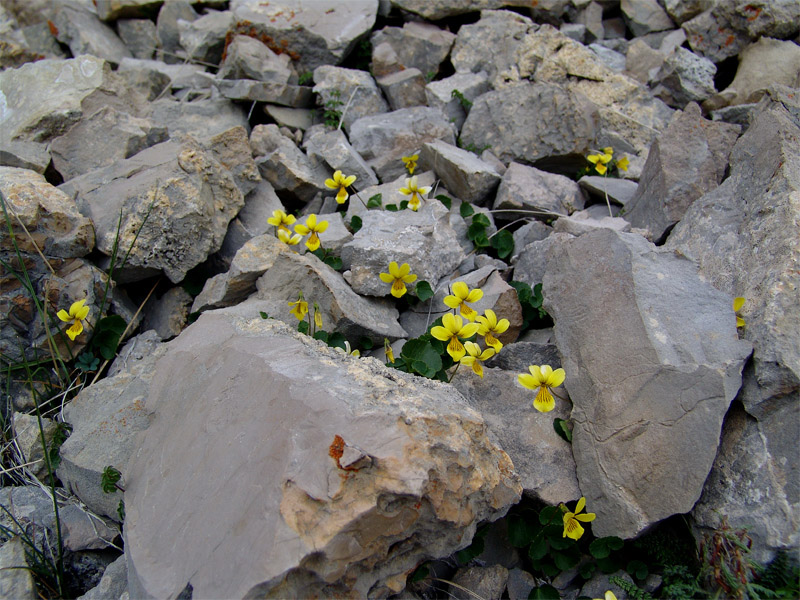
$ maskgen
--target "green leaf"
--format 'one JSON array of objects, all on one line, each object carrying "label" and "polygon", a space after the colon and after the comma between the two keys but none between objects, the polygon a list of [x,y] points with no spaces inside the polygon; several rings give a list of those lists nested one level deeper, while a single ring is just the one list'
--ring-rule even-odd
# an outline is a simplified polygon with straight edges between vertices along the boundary
[{"label": "green leaf", "polygon": [[363,222],[360,216],[355,215],[351,218],[350,223],[350,228],[353,234],[357,233],[363,226]]},{"label": "green leaf", "polygon": [[529,302],[533,294],[532,290],[529,284],[521,281],[515,281],[513,280],[508,283],[517,291],[518,298],[521,304],[525,304]]},{"label": "green leaf", "polygon": [[422,376],[433,378],[442,367],[442,359],[439,353],[436,352],[432,345],[428,342],[417,339],[410,339],[403,347],[401,351],[401,355],[405,360],[407,365]]},{"label": "green leaf", "polygon": [[448,210],[451,208],[452,204],[452,199],[445,195],[441,194],[435,196],[435,199],[439,200]]},{"label": "green leaf", "polygon": [[405,200],[404,200],[400,202],[399,208],[400,210],[404,210],[408,207],[409,201]]},{"label": "green leaf", "polygon": [[121,523],[125,521],[125,511],[124,500],[121,499],[118,504],[117,511],[118,516],[119,515]]},{"label": "green leaf", "polygon": [[647,577],[649,572],[646,563],[640,560],[633,560],[628,563],[626,570],[631,576],[637,579],[642,580]]},{"label": "green leaf", "polygon": [[573,437],[572,430],[569,428],[568,421],[560,418],[555,418],[553,422],[553,426],[556,433],[566,441],[571,444]]},{"label": "green leaf", "polygon": [[556,566],[563,571],[570,569],[578,564],[581,556],[577,553],[559,552],[555,551],[551,553]]},{"label": "green leaf", "polygon": [[399,209],[397,205],[395,204],[387,204],[385,207],[386,210],[392,212],[397,212]]},{"label": "green leaf", "polygon": [[547,525],[551,523],[560,522],[562,521],[561,515],[562,515],[561,509],[557,506],[548,506],[543,508],[539,515],[539,522],[543,525]]},{"label": "green leaf", "polygon": [[267,313],[263,311],[259,311],[259,314],[261,318],[265,320],[270,318],[268,314]]},{"label": "green leaf", "polygon": [[554,536],[549,537],[551,547],[555,550],[565,550],[571,547],[575,547],[576,541],[563,535],[563,526],[558,526],[558,534]]},{"label": "green leaf", "polygon": [[615,536],[609,536],[607,537],[598,538],[590,543],[589,550],[590,554],[597,559],[602,559],[608,557],[611,553],[612,550],[618,550],[622,548],[623,544],[622,540]]},{"label": "green leaf", "polygon": [[336,256],[326,256],[324,260],[325,264],[326,264],[332,268],[337,271],[341,270],[343,264],[341,258]]},{"label": "green leaf", "polygon": [[110,466],[105,467],[101,476],[101,487],[104,493],[109,494],[113,493],[118,490],[116,484],[121,480],[121,472],[114,467],[109,465]]},{"label": "green leaf", "polygon": [[483,537],[479,537],[476,535],[471,545],[468,547],[456,553],[456,558],[460,564],[465,564],[482,553],[485,546],[485,542]]},{"label": "green leaf", "polygon": [[426,301],[434,296],[434,292],[431,287],[430,283],[424,280],[421,280],[417,282],[415,289],[415,294],[420,301]]},{"label": "green leaf", "polygon": [[367,202],[367,209],[380,208],[382,204],[382,194],[378,193],[370,197]]},{"label": "green leaf", "polygon": [[366,336],[361,336],[357,343],[357,347],[365,351],[369,351],[374,347],[374,343],[372,339]]},{"label": "green leaf", "polygon": [[459,209],[461,217],[465,219],[473,215],[475,211],[471,204],[463,201]]},{"label": "green leaf", "polygon": [[482,213],[478,213],[473,216],[472,220],[472,224],[480,225],[487,228],[491,226],[491,222],[486,214]]},{"label": "green leaf", "polygon": [[309,332],[309,325],[307,321],[303,320],[298,323],[298,327],[297,328],[300,333],[308,334]]},{"label": "green leaf", "polygon": [[596,564],[593,562],[587,562],[581,565],[579,570],[580,576],[584,579],[590,579],[594,573],[596,569]]},{"label": "green leaf", "polygon": [[491,239],[491,246],[496,249],[499,258],[504,259],[512,254],[514,249],[514,244],[513,235],[507,230],[501,230],[494,235]]},{"label": "green leaf", "polygon": [[545,583],[545,585],[534,588],[530,591],[528,598],[530,600],[560,600],[560,595],[557,589],[551,585]]},{"label": "green leaf", "polygon": [[84,373],[96,371],[100,364],[100,360],[92,354],[88,352],[84,352],[75,360],[75,366]]},{"label": "green leaf", "polygon": [[548,543],[547,539],[542,536],[540,536],[530,544],[528,551],[528,556],[533,560],[541,560],[547,554],[548,548]]},{"label": "green leaf", "polygon": [[122,333],[125,331],[126,323],[122,317],[118,315],[109,315],[98,320],[92,337],[91,346],[98,351],[101,356],[106,360],[110,360],[114,358]]},{"label": "green leaf", "polygon": [[342,333],[338,332],[333,332],[328,336],[327,344],[331,347],[346,349],[344,341],[345,342],[346,338]]},{"label": "green leaf", "polygon": [[329,335],[327,331],[321,330],[319,330],[314,333],[313,338],[322,341],[326,343],[328,342]]},{"label": "green leaf", "polygon": [[617,558],[613,557],[605,557],[607,558],[597,559],[597,563],[598,567],[603,573],[608,574],[613,573],[619,570],[622,566],[621,562]]},{"label": "green leaf", "polygon": [[528,520],[518,515],[511,515],[508,520],[508,535],[510,544],[514,547],[520,548],[529,545],[535,536],[535,532]]},{"label": "green leaf", "polygon": [[429,570],[428,563],[426,562],[417,567],[413,573],[409,576],[408,581],[410,583],[420,581],[426,578],[429,574]]},{"label": "green leaf", "polygon": [[467,234],[468,239],[474,243],[478,247],[488,247],[490,244],[486,231],[486,227],[480,224],[473,223],[468,227]]}]

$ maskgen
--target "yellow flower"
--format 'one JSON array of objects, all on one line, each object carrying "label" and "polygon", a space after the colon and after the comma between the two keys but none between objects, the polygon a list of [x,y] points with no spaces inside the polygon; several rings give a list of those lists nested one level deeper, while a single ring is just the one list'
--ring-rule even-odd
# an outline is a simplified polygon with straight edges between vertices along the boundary
[{"label": "yellow flower", "polygon": [[356,179],[356,175],[347,176],[343,175],[341,169],[334,172],[332,179],[325,179],[325,185],[331,189],[339,189],[336,198],[337,203],[342,204],[348,199],[349,195],[346,188],[354,183]]},{"label": "yellow flower", "polygon": [[286,233],[290,233],[288,226],[292,225],[296,222],[296,217],[292,215],[287,215],[283,210],[273,210],[273,217],[267,219],[268,224],[272,225],[278,228],[278,235],[283,229]]},{"label": "yellow flower", "polygon": [[538,392],[536,397],[533,402],[534,408],[541,412],[548,412],[554,409],[555,405],[555,401],[550,389],[560,386],[563,382],[565,378],[565,371],[561,368],[554,370],[548,365],[537,366],[532,364],[529,368],[530,374],[522,374],[518,375],[518,381],[523,387],[533,390],[538,388]]},{"label": "yellow flower", "polygon": [[68,312],[62,309],[58,311],[57,315],[60,320],[64,322],[68,322],[72,321],[72,325],[65,331],[70,339],[74,341],[76,337],[82,333],[84,328],[82,322],[87,318],[90,308],[85,306],[86,298],[75,302],[71,305]]},{"label": "yellow flower", "polygon": [[606,164],[612,160],[613,149],[609,147],[603,149],[603,153],[591,154],[586,157],[588,161],[595,165],[595,170],[602,175],[606,173],[607,169]]},{"label": "yellow flower", "polygon": [[411,196],[408,206],[411,210],[416,211],[419,209],[421,201],[421,197],[429,192],[432,188],[428,186],[419,187],[417,177],[414,176],[405,180],[405,187],[399,190],[400,193],[406,196]]},{"label": "yellow flower", "polygon": [[733,309],[736,314],[736,328],[745,327],[745,322],[743,318],[738,314],[742,307],[745,302],[745,297],[734,297]]},{"label": "yellow flower", "polygon": [[295,231],[301,235],[305,235],[311,233],[310,237],[306,241],[307,248],[313,252],[320,247],[320,242],[318,234],[327,230],[328,226],[328,221],[323,221],[317,222],[317,215],[312,213],[307,217],[305,224],[301,224],[295,225]]},{"label": "yellow flower", "polygon": [[629,162],[630,162],[627,156],[626,156],[621,159],[619,159],[616,163],[617,168],[623,171],[627,171],[628,170]]},{"label": "yellow flower", "polygon": [[279,227],[277,231],[277,235],[279,240],[284,243],[290,246],[298,244],[301,240],[302,236],[298,234],[292,234],[287,228]]},{"label": "yellow flower", "polygon": [[298,300],[295,302],[289,302],[287,306],[293,307],[290,312],[299,320],[297,321],[302,321],[305,317],[308,312],[308,303],[304,300],[303,293],[299,291],[298,296]]},{"label": "yellow flower", "polygon": [[349,355],[357,358],[360,357],[360,352],[357,348],[351,351],[351,347],[349,341],[345,341],[345,353]]},{"label": "yellow flower", "polygon": [[610,590],[607,590],[604,595],[604,599],[593,599],[596,600],[617,600],[617,599],[614,593]]},{"label": "yellow flower", "polygon": [[460,358],[460,363],[470,366],[477,375],[482,378],[483,374],[482,362],[494,356],[496,352],[493,348],[488,348],[482,351],[479,345],[473,342],[466,341],[464,345],[467,355]]},{"label": "yellow flower", "polygon": [[444,298],[444,303],[449,307],[453,309],[460,309],[461,315],[470,321],[474,321],[478,315],[476,311],[466,304],[469,302],[476,302],[483,297],[483,293],[481,289],[477,288],[470,291],[466,283],[458,281],[452,285],[453,295],[449,295]]},{"label": "yellow flower", "polygon": [[487,309],[484,314],[486,316],[477,316],[476,320],[479,324],[478,334],[484,337],[485,343],[498,353],[504,345],[494,336],[504,333],[509,328],[510,324],[507,319],[501,319],[499,322],[494,311]]},{"label": "yellow flower", "polygon": [[393,261],[389,265],[389,273],[380,273],[379,276],[382,281],[386,283],[392,283],[391,295],[398,298],[402,297],[407,291],[405,283],[412,283],[417,279],[417,275],[410,274],[410,267],[407,262],[398,267],[397,262]]},{"label": "yellow flower", "polygon": [[315,326],[317,330],[321,330],[323,326],[322,314],[317,303],[315,302],[313,303],[314,313],[314,318]]},{"label": "yellow flower", "polygon": [[471,323],[464,325],[461,317],[447,312],[442,318],[443,326],[435,326],[431,328],[431,335],[441,341],[448,342],[447,351],[454,361],[459,361],[464,355],[466,351],[459,338],[467,339],[476,333],[478,328],[477,324]]},{"label": "yellow flower", "polygon": [[384,350],[386,358],[388,363],[394,363],[395,361],[393,350],[389,342],[388,338],[384,338]]},{"label": "yellow flower", "polygon": [[401,159],[405,165],[405,166],[408,171],[409,175],[413,175],[415,169],[417,165],[418,158],[419,158],[418,154],[414,154],[406,157],[401,157]]},{"label": "yellow flower", "polygon": [[563,517],[564,530],[562,537],[568,537],[577,541],[584,534],[584,529],[579,522],[592,522],[597,516],[593,513],[578,514],[584,509],[586,502],[585,497],[581,497],[577,504],[575,512],[566,511]]}]

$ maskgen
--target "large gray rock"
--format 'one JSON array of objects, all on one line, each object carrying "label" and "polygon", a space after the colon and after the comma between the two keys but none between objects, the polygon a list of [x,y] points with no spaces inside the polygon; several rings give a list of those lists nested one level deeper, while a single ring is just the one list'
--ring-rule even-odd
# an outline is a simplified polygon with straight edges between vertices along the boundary
[{"label": "large gray rock", "polygon": [[667,30],[674,27],[672,21],[657,0],[621,0],[620,8],[627,25],[635,37],[638,37],[651,32]]},{"label": "large gray rock", "polygon": [[336,109],[342,113],[342,127],[349,132],[354,122],[363,117],[388,112],[389,106],[383,97],[375,81],[369,73],[354,69],[349,69],[328,65],[318,67],[314,71],[314,79],[315,85],[312,92],[319,94],[319,102],[323,107],[332,101],[339,102]]},{"label": "large gray rock", "polygon": [[[118,67],[117,72],[129,86],[141,92],[151,101],[166,96],[170,91],[177,92],[189,88],[196,90],[210,89],[212,81],[202,66],[188,63],[176,64],[168,64],[161,61],[132,58],[124,58]],[[184,103],[191,106],[193,103]]]},{"label": "large gray rock", "polygon": [[175,138],[182,134],[186,134],[201,138],[223,132],[233,127],[240,126],[249,129],[247,114],[241,107],[228,100],[220,98],[214,99],[197,100],[192,102],[182,102],[169,98],[163,98],[152,103],[149,118],[158,123],[167,126],[169,130],[170,138]]},{"label": "large gray rock", "polygon": [[135,279],[150,275],[161,269],[174,284],[180,282],[189,270],[204,260],[221,246],[229,222],[243,205],[244,201],[233,174],[216,159],[213,151],[188,138],[182,143],[170,141],[149,148],[128,159],[73,179],[61,186],[62,190],[78,201],[81,211],[93,220],[97,237],[97,248],[106,255],[111,256],[116,241],[120,250],[132,248],[125,267],[117,274]]},{"label": "large gray rock", "polygon": [[236,35],[227,46],[223,60],[217,73],[217,77],[224,79],[246,79],[262,81],[270,81],[278,83],[296,83],[297,76],[290,64],[290,57],[285,54],[276,54],[266,45],[259,40],[249,36]]},{"label": "large gray rock", "polygon": [[653,94],[674,108],[681,108],[689,102],[702,102],[715,94],[714,77],[716,73],[716,66],[709,59],[699,56],[684,48],[679,47],[667,58],[653,78]]},{"label": "large gray rock", "polygon": [[127,563],[124,554],[106,567],[102,577],[97,585],[82,596],[77,600],[98,600],[119,599],[121,595],[127,591]]},{"label": "large gray rock", "polygon": [[500,182],[500,176],[492,165],[483,161],[473,153],[441,141],[435,141],[424,144],[420,152],[420,167],[433,170],[447,189],[465,202],[483,204],[495,190]]},{"label": "large gray rock", "polygon": [[797,309],[797,290],[800,286],[797,264],[800,257],[797,241],[800,234],[800,207],[797,202],[800,186],[800,106],[795,90],[775,86],[759,104],[750,127],[737,141],[731,153],[729,177],[719,186],[694,202],[668,239],[667,248],[679,252],[697,262],[704,277],[714,286],[730,295],[747,298],[741,314],[746,322],[744,337],[754,343],[754,381],[743,389],[742,399],[746,410],[758,418],[790,398],[796,401],[800,385],[800,313]]},{"label": "large gray rock", "polygon": [[694,201],[720,184],[727,170],[728,157],[739,133],[739,126],[705,120],[698,105],[691,102],[684,111],[678,111],[663,134],[653,143],[638,186],[627,207],[625,218],[634,226],[648,231],[652,240],[659,241],[669,229],[682,219],[685,213]]},{"label": "large gray rock", "polygon": [[26,552],[27,548],[21,538],[17,537],[10,540],[0,547],[0,593],[3,597],[24,600],[36,600],[38,596],[32,573],[27,567]]},{"label": "large gray rock", "polygon": [[52,20],[53,27],[52,31],[58,41],[69,46],[72,55],[76,57],[86,54],[90,54],[118,65],[124,57],[132,58],[132,54],[110,26],[100,21],[94,13],[74,2],[61,2],[55,4],[56,8]]},{"label": "large gray rock", "polygon": [[[397,372],[371,359],[353,359],[273,320],[263,321],[241,306],[205,314],[172,344],[167,355],[158,364],[145,410],[154,419],[127,471],[125,540],[131,598],[174,597],[189,585],[196,597],[310,596],[384,596],[402,591],[408,572],[425,559],[444,556],[469,544],[478,522],[497,519],[519,498],[520,488],[508,456],[491,441],[484,421],[452,387]],[[231,484],[245,470],[256,488]],[[187,551],[175,556],[175,543]]]},{"label": "large gray rock", "polygon": [[592,527],[596,536],[634,537],[655,523],[673,514],[688,512],[698,499],[716,454],[723,418],[741,383],[741,371],[752,345],[738,339],[730,297],[702,281],[693,262],[669,252],[660,251],[640,236],[602,229],[553,245],[543,287],[545,308],[554,319],[556,340],[567,376],[565,384],[573,401],[573,448],[580,487],[597,518]]},{"label": "large gray rock", "polygon": [[249,32],[267,42],[275,53],[287,53],[292,59],[299,72],[313,71],[318,66],[329,64],[339,64],[348,54],[360,38],[372,28],[377,14],[378,0],[351,0],[345,3],[334,0],[316,0],[312,2],[301,0],[275,0],[265,3],[260,0],[231,0],[230,7],[241,33]]},{"label": "large gray rock", "polygon": [[551,173],[517,163],[512,162],[504,174],[495,198],[493,209],[505,211],[496,215],[499,219],[510,221],[517,218],[532,217],[544,220],[560,215],[567,215],[584,207],[585,197],[577,183],[562,175]]},{"label": "large gray rock", "polygon": [[389,103],[391,110],[396,110],[418,106],[424,106],[426,102],[425,90],[426,86],[426,80],[422,73],[415,67],[391,73],[377,79],[377,83]]},{"label": "large gray rock", "polygon": [[[485,72],[474,73],[460,72],[441,80],[433,81],[426,86],[425,91],[427,105],[433,108],[439,108],[460,130],[466,118],[467,109],[478,96],[489,91],[490,87],[487,76]],[[458,97],[454,96],[454,91],[464,97],[465,103]]]},{"label": "large gray rock", "polygon": [[[430,20],[437,20],[470,12],[485,11],[507,7],[531,7],[531,0],[391,0],[391,4],[402,9],[419,15]],[[556,17],[562,13],[567,3],[563,0],[541,0],[536,3],[541,6],[542,10]]]},{"label": "large gray rock", "polygon": [[385,42],[393,49],[397,58],[398,70],[416,68],[425,76],[438,73],[440,64],[447,58],[456,36],[450,32],[428,23],[413,21],[403,23],[403,27],[386,27],[371,34],[371,42],[374,48]]},{"label": "large gray rock", "polygon": [[192,21],[199,17],[187,0],[172,0],[164,3],[159,11],[156,25],[160,48],[157,57],[167,63],[171,64],[184,62],[185,52],[180,44],[180,32],[178,26],[178,20]]},{"label": "large gray rock", "polygon": [[180,44],[190,60],[212,65],[218,65],[221,61],[224,51],[228,32],[233,29],[234,17],[230,11],[216,11],[212,10],[194,20],[178,20],[177,24],[178,28]]},{"label": "large gray rock", "polygon": [[122,19],[117,22],[117,29],[120,37],[135,59],[152,59],[158,44],[158,38],[155,24],[150,19]]}]

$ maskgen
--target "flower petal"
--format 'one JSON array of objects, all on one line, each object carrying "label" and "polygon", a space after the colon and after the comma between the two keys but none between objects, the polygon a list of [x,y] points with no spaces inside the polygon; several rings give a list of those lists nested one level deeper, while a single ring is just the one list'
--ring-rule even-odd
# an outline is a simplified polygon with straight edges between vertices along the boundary
[{"label": "flower petal", "polygon": [[57,316],[61,321],[68,322],[72,320],[72,319],[66,310],[62,309],[57,312]]},{"label": "flower petal", "polygon": [[531,375],[527,373],[522,374],[518,374],[518,382],[525,388],[533,390],[539,388],[539,382]]},{"label": "flower petal", "polygon": [[433,326],[430,332],[433,337],[441,341],[449,341],[453,335],[449,330],[444,327],[440,326]]},{"label": "flower petal", "polygon": [[555,401],[553,396],[545,385],[540,386],[540,387],[536,397],[533,402],[534,408],[540,412],[546,413],[552,411],[555,406]]},{"label": "flower petal", "polygon": [[335,189],[339,187],[339,185],[332,179],[326,179],[324,183],[325,183],[326,187],[333,189]]},{"label": "flower petal", "polygon": [[396,278],[391,275],[392,274],[386,273],[380,273],[379,276],[382,281],[386,283],[392,283],[394,282]]},{"label": "flower petal", "polygon": [[745,298],[743,297],[735,297],[734,300],[733,304],[733,308],[734,312],[738,312],[742,307],[745,302]]},{"label": "flower petal", "polygon": [[547,383],[551,387],[558,387],[564,382],[565,378],[565,372],[563,368],[559,368],[552,372],[549,377]]},{"label": "flower petal", "polygon": [[457,281],[451,285],[453,294],[462,301],[468,297],[469,291],[467,284],[461,281]]},{"label": "flower petal", "polygon": [[406,293],[407,289],[405,285],[401,279],[396,279],[392,285],[391,291],[391,295],[397,298],[402,297]]},{"label": "flower petal", "polygon": [[586,505],[586,501],[585,497],[582,496],[577,503],[576,508],[574,512],[579,513],[584,509]]},{"label": "flower petal", "polygon": [[456,297],[457,296],[449,295],[442,300],[448,307],[452,309],[458,309],[462,301]]},{"label": "flower petal", "polygon": [[585,513],[581,514],[575,516],[576,519],[583,522],[589,522],[593,521],[596,517],[596,513]]}]

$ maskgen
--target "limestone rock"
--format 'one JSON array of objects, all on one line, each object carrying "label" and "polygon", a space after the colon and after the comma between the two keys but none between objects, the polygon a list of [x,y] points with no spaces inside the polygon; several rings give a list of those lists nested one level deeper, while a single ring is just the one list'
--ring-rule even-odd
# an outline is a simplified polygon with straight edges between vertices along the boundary
[{"label": "limestone rock", "polygon": [[230,11],[218,11],[210,10],[205,14],[193,20],[177,20],[180,44],[186,52],[188,59],[217,66],[221,61],[228,32],[233,29],[234,17]]},{"label": "limestone rock", "polygon": [[28,169],[40,174],[44,174],[51,161],[51,157],[48,149],[46,145],[42,143],[26,141],[13,141],[0,139],[0,166],[4,166]]},{"label": "limestone rock", "polygon": [[181,287],[173,287],[156,300],[152,300],[142,324],[142,330],[147,331],[151,330],[156,331],[160,340],[165,341],[176,337],[186,325],[192,300],[191,296]]},{"label": "limestone rock", "polygon": [[[38,478],[42,481],[48,481],[47,476],[48,472],[42,446],[42,436],[39,429],[39,422],[36,416],[23,413],[15,412],[12,419],[14,444],[21,454],[21,463],[30,463],[27,468]],[[48,447],[51,445],[56,428],[56,423],[51,419],[42,417],[42,429],[44,433],[44,439]]]},{"label": "limestone rock", "polygon": [[308,87],[267,81],[259,81],[247,79],[239,79],[233,80],[223,79],[214,81],[214,85],[223,97],[234,100],[240,100],[254,102],[265,102],[279,104],[291,107],[304,107],[310,105],[312,94]]},{"label": "limestone rock", "polygon": [[709,121],[703,118],[699,107],[692,102],[682,111],[678,111],[663,134],[654,142],[643,171],[639,186],[628,206],[625,217],[634,227],[648,230],[654,241],[661,240],[665,233],[681,219],[694,201],[720,184],[726,172],[729,154],[739,134],[739,128],[734,125]]},{"label": "limestone rock", "polygon": [[500,598],[504,592],[508,578],[508,570],[499,564],[490,566],[475,566],[459,569],[453,577],[453,582],[459,586],[450,586],[450,596],[458,600],[469,600],[475,597],[463,590],[465,589],[483,598]]},{"label": "limestone rock", "polygon": [[[157,367],[146,409],[154,418],[126,472],[126,517],[125,539],[131,597],[173,597],[189,585],[197,597],[276,595],[285,597],[389,595],[403,590],[407,573],[424,559],[444,556],[469,544],[478,521],[498,519],[519,498],[520,490],[507,455],[489,441],[486,425],[453,388],[394,371],[371,359],[353,359],[275,321],[255,318],[241,306],[205,314],[174,342]],[[250,471],[249,480],[260,482],[258,491],[229,483],[243,469]],[[175,502],[188,494],[208,502]],[[175,558],[174,543],[191,550]],[[158,507],[173,506],[169,516]]]},{"label": "limestone rock", "polygon": [[167,98],[163,98],[152,103],[150,117],[153,121],[168,126],[170,138],[174,139],[181,134],[187,134],[199,138],[203,138],[227,131],[232,127],[241,126],[249,129],[246,112],[239,106],[223,98],[182,102]]},{"label": "limestone rock", "polygon": [[701,102],[715,94],[714,79],[716,72],[716,66],[708,59],[697,55],[684,48],[677,48],[665,61],[655,76],[653,93],[674,108],[682,108],[688,102]]},{"label": "limestone rock", "polygon": [[738,339],[730,297],[701,280],[693,262],[657,249],[640,236],[602,229],[559,243],[552,248],[543,287],[544,307],[554,319],[556,339],[567,376],[565,385],[573,402],[573,448],[580,487],[596,517],[592,531],[598,536],[634,537],[656,522],[671,515],[689,511],[699,497],[716,453],[723,417],[741,385],[741,370],[752,345]]},{"label": "limestone rock", "polygon": [[714,4],[714,0],[664,0],[663,5],[667,13],[677,24],[681,24],[686,21],[691,19],[704,11],[709,9]]},{"label": "limestone rock", "polygon": [[[471,12],[484,11],[506,7],[530,7],[530,0],[391,0],[392,4],[402,9],[419,15],[430,20],[435,20]],[[559,13],[558,9],[562,9],[566,3],[562,0],[545,0],[539,3],[554,13]]]},{"label": "limestone rock", "polygon": [[539,283],[542,283],[546,272],[549,254],[553,246],[558,244],[575,236],[568,233],[558,233],[554,232],[543,240],[531,242],[522,249],[515,265],[514,276],[514,280],[527,283],[532,287]]},{"label": "limestone rock", "polygon": [[377,82],[381,90],[387,99],[391,110],[397,110],[422,105],[426,103],[425,92],[426,82],[422,73],[417,68],[411,68],[395,72],[379,78]]},{"label": "limestone rock", "polygon": [[52,22],[55,30],[54,34],[58,41],[69,46],[72,56],[92,55],[116,64],[126,57],[132,57],[131,53],[112,28],[99,20],[97,16],[84,7],[72,2],[56,3]]},{"label": "limestone rock", "polygon": [[170,64],[184,62],[185,53],[180,43],[180,31],[178,25],[178,20],[193,21],[199,17],[187,0],[172,0],[168,2],[164,2],[159,11],[156,25],[160,48],[158,54],[158,59]]},{"label": "limestone rock", "polygon": [[36,600],[38,596],[31,571],[26,568],[17,568],[27,566],[26,555],[26,547],[21,538],[13,538],[0,547],[0,595],[7,598],[15,598],[21,600]]},{"label": "limestone rock", "polygon": [[[310,134],[304,142],[304,147],[309,158],[324,161],[333,171],[339,170],[348,175],[356,175],[357,179],[355,183],[356,188],[362,190],[366,187],[377,185],[378,180],[374,172],[364,160],[353,148],[342,130],[330,130],[324,129]],[[335,194],[336,190],[327,189],[328,193]]]},{"label": "limestone rock", "polygon": [[672,29],[674,26],[671,20],[657,0],[621,0],[621,11],[629,28],[636,38],[650,32]]},{"label": "limestone rock", "polygon": [[[543,220],[554,215],[567,215],[584,207],[585,197],[579,186],[573,181],[562,175],[551,173],[517,163],[512,162],[503,176],[492,209],[508,211],[496,214],[498,218],[509,221],[522,217],[537,217]],[[517,210],[521,212],[511,212]]]},{"label": "limestone rock", "polygon": [[373,48],[377,48],[380,44],[387,43],[396,54],[398,70],[417,68],[423,76],[438,73],[440,65],[447,57],[456,38],[454,34],[429,23],[413,21],[404,22],[403,27],[386,27],[371,34],[371,41]]},{"label": "limestone rock", "polygon": [[349,133],[354,122],[363,117],[385,113],[389,110],[389,106],[384,99],[375,81],[369,73],[353,69],[349,69],[328,65],[323,65],[314,70],[314,80],[315,84],[313,91],[319,95],[319,101],[322,106],[326,106],[333,101],[339,103],[335,109],[342,113],[342,126]]},{"label": "limestone rock", "polygon": [[[611,229],[616,231],[625,232],[631,231],[630,223],[621,218],[608,215],[607,206],[598,205],[594,205],[589,209],[578,211],[569,216],[562,216],[557,219],[553,225],[553,231],[556,233],[567,233],[575,236],[579,236],[597,229]],[[597,211],[591,210],[595,208],[600,208]]]},{"label": "limestone rock", "polygon": [[163,3],[163,0],[96,0],[94,3],[99,18],[105,21],[111,21],[119,19],[120,17],[139,16],[145,16]]},{"label": "limestone rock", "polygon": [[629,45],[626,57],[626,72],[640,82],[646,84],[655,77],[667,57],[657,50],[652,48],[644,41],[640,39],[636,39]]},{"label": "limestone rock", "polygon": [[[70,196],[77,198],[82,212],[91,217],[95,226],[98,250],[110,256],[117,236],[119,248],[132,248],[125,266],[118,274],[137,279],[162,269],[173,283],[180,282],[191,268],[202,262],[221,245],[229,222],[245,203],[232,173],[215,158],[213,152],[188,137],[183,143],[170,141],[153,146],[128,159],[73,179],[60,187]],[[118,234],[117,227],[121,213],[122,219]]]},{"label": "limestone rock", "polygon": [[[482,94],[488,92],[490,88],[486,72],[472,73],[459,72],[441,80],[433,81],[426,86],[425,91],[427,105],[433,108],[438,108],[460,129],[465,121],[468,109],[476,98]],[[457,94],[461,95],[465,100],[460,99]],[[453,92],[457,92],[456,97]]]},{"label": "limestone rock", "polygon": [[500,183],[500,176],[492,165],[484,162],[473,153],[441,141],[435,141],[424,144],[420,152],[420,165],[424,168],[433,170],[442,181],[446,188],[465,202],[477,204],[484,204]]},{"label": "limestone rock", "polygon": [[127,570],[126,557],[123,555],[107,566],[99,583],[85,594],[77,600],[98,600],[117,599],[127,592]]},{"label": "limestone rock", "polygon": [[158,44],[157,30],[155,24],[150,19],[120,19],[117,23],[117,29],[120,37],[135,59],[152,59]]},{"label": "limestone rock", "polygon": [[638,187],[637,183],[626,179],[622,179],[592,175],[585,175],[577,182],[584,192],[593,196],[597,202],[605,203],[607,197],[609,202],[623,206],[627,206],[635,195]]},{"label": "limestone rock", "polygon": [[380,180],[394,179],[406,172],[401,157],[410,155],[419,151],[425,142],[440,140],[455,146],[455,126],[448,121],[440,110],[425,107],[403,109],[387,113],[364,117],[353,123],[350,132],[350,140],[353,147],[375,171]]},{"label": "limestone rock", "polygon": [[227,46],[223,60],[217,73],[217,77],[223,79],[246,79],[279,83],[297,83],[297,76],[290,64],[290,57],[285,54],[276,54],[266,45],[259,40],[249,36],[241,35],[236,35]]},{"label": "limestone rock", "polygon": [[511,263],[515,264],[522,250],[530,243],[543,240],[552,233],[552,228],[544,223],[534,218],[530,218],[528,222],[523,225],[513,233],[514,245],[514,252],[511,258]]},{"label": "limestone rock", "polygon": [[[190,64],[169,64],[155,60],[124,58],[118,67],[117,72],[129,86],[139,91],[150,100],[155,100],[164,96],[171,91],[177,92],[188,88],[193,89],[206,89],[211,87],[211,80],[202,66]],[[169,123],[164,124],[169,127]]]}]

